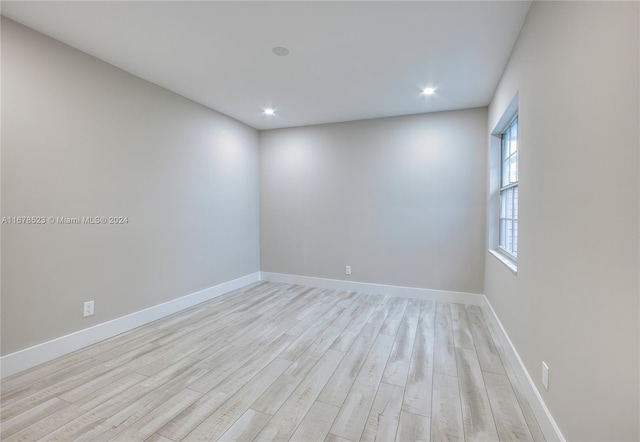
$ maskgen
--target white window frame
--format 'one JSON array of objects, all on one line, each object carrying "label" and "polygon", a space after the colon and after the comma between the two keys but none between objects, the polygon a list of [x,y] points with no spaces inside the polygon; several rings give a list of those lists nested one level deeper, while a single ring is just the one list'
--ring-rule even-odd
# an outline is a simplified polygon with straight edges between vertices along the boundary
[{"label": "white window frame", "polygon": [[514,124],[518,127],[518,113],[515,114],[500,134],[500,168],[499,177],[500,181],[499,196],[499,206],[500,214],[498,217],[498,245],[499,251],[512,261],[517,264],[517,254],[518,234],[516,233],[514,238],[516,253],[504,247],[499,243],[502,236],[502,219],[518,222],[518,202],[515,202],[515,218],[513,216],[503,218],[502,213],[503,209],[502,204],[502,194],[510,189],[518,189],[519,183],[518,166],[519,168],[519,141],[516,137],[516,150],[515,154],[510,154],[506,159],[516,156],[516,180],[503,185],[503,167],[505,160],[503,156],[505,135],[510,131]]},{"label": "white window frame", "polygon": [[[490,133],[489,154],[489,191],[487,219],[488,233],[488,252],[497,259],[513,273],[517,276],[517,257],[510,253],[506,250],[499,246],[501,203],[500,198],[502,158],[502,135],[517,116],[518,118],[518,160],[520,160],[521,150],[520,136],[521,130],[521,121],[519,109],[519,98],[517,92],[511,102],[504,108],[503,113]],[[518,234],[520,237],[520,228]]]}]

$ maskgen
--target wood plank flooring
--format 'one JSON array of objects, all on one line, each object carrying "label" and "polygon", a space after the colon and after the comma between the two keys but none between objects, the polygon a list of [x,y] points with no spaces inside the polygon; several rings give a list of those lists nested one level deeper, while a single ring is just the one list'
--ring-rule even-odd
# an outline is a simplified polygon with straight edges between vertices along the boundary
[{"label": "wood plank flooring", "polygon": [[260,282],[5,379],[0,386],[0,440],[5,441],[209,441],[336,441],[545,440],[514,372],[480,307],[394,297],[382,294],[355,293],[268,282]]}]

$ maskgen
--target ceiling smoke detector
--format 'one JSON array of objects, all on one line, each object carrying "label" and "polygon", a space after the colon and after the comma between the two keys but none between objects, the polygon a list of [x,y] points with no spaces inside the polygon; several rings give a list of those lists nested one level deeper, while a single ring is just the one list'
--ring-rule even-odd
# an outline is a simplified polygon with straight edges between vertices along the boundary
[{"label": "ceiling smoke detector", "polygon": [[272,50],[273,53],[278,56],[286,56],[289,54],[289,50],[287,48],[283,47],[274,47]]}]

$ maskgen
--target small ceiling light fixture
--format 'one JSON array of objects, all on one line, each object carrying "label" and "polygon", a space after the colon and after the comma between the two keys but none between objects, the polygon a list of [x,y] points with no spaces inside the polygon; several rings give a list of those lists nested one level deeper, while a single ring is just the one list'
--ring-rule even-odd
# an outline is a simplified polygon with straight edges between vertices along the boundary
[{"label": "small ceiling light fixture", "polygon": [[275,110],[271,108],[265,108],[263,111],[264,114],[267,115],[273,115],[275,114]]},{"label": "small ceiling light fixture", "polygon": [[286,56],[289,54],[289,50],[287,48],[283,47],[274,47],[272,50],[273,53],[278,56]]},{"label": "small ceiling light fixture", "polygon": [[423,95],[431,95],[435,93],[435,88],[431,87],[427,87],[422,90]]}]

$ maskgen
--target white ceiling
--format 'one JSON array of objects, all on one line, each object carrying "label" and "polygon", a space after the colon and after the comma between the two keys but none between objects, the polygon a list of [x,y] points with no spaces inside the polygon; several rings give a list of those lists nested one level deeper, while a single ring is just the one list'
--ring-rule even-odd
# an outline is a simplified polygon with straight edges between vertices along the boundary
[{"label": "white ceiling", "polygon": [[[2,14],[134,74],[239,120],[257,129],[267,129],[485,106],[489,103],[529,8],[530,1],[481,1],[463,2],[441,1],[320,2],[118,1],[2,1]],[[291,50],[287,57],[278,57],[271,52],[274,46],[283,46]],[[429,97],[421,95],[421,89],[427,86],[437,87],[436,93]],[[269,117],[261,114],[264,107],[275,107],[276,115]]]}]

